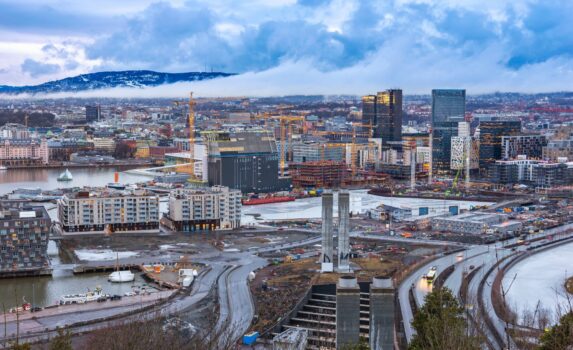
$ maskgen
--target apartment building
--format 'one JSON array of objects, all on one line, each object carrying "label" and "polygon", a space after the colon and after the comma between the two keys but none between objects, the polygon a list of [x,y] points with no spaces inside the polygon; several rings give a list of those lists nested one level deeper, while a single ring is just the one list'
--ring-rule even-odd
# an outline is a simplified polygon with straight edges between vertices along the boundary
[{"label": "apartment building", "polygon": [[169,204],[168,211],[165,215],[163,222],[166,226],[172,230],[182,232],[209,231],[224,229],[234,229],[240,227],[241,211],[241,191],[228,188],[224,186],[214,186],[206,189],[177,189],[171,192],[169,196]]},{"label": "apartment building", "polygon": [[103,232],[120,232],[157,230],[159,226],[159,198],[156,194],[143,190],[129,190],[119,191],[107,189],[96,191],[80,191],[64,195],[58,202],[58,218],[63,232],[84,232],[88,231]]}]

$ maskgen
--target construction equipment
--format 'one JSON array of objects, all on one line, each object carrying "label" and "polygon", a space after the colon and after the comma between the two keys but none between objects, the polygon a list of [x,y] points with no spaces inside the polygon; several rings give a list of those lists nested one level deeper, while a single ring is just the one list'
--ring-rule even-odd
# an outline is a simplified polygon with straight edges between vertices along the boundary
[{"label": "construction equipment", "polygon": [[[195,118],[194,107],[196,103],[193,99],[193,92],[190,92],[190,96],[188,102],[189,114],[188,112],[189,135],[189,160],[191,164],[188,168],[188,173],[192,176],[194,176],[194,166],[195,160],[194,156],[195,140]],[[173,101],[175,105],[180,106],[178,105],[186,103],[182,101]]]}]

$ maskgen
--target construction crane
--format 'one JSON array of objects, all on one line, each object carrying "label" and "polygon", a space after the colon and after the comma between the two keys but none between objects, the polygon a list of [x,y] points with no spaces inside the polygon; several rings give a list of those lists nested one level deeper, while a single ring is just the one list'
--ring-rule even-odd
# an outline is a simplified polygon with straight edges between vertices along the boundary
[{"label": "construction crane", "polygon": [[[286,160],[286,156],[287,152],[286,149],[287,127],[288,129],[288,136],[289,140],[288,143],[290,147],[292,144],[292,122],[299,121],[303,121],[304,123],[305,118],[301,116],[279,116],[274,118],[278,118],[280,122],[280,142],[281,146],[280,165],[281,176],[285,176]],[[305,132],[304,128],[305,129],[303,124],[303,132]]]}]

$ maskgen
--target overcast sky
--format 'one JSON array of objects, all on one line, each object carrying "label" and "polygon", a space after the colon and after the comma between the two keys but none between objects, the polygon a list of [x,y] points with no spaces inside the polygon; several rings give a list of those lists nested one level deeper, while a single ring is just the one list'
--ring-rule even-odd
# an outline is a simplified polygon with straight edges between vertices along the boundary
[{"label": "overcast sky", "polygon": [[13,85],[33,84],[79,74],[106,70],[147,69],[172,72],[212,70],[239,73],[237,77],[190,85],[181,84],[168,91],[156,88],[147,94],[178,94],[191,88],[199,95],[359,94],[397,87],[404,89],[405,93],[428,93],[431,88],[465,88],[471,93],[498,91],[538,92],[573,90],[573,0],[388,0],[361,1],[351,0],[195,0],[163,1],[141,0],[0,0],[0,84]]}]

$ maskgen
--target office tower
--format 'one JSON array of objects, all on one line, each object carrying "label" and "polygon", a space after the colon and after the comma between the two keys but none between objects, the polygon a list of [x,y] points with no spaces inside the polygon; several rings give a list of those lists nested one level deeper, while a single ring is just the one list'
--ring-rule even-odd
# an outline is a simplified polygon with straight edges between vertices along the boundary
[{"label": "office tower", "polygon": [[479,123],[480,133],[480,148],[479,155],[480,170],[487,171],[488,167],[496,161],[502,159],[502,137],[516,135],[520,134],[521,130],[521,121],[483,121]]},{"label": "office tower", "polygon": [[441,122],[458,121],[463,121],[465,116],[465,98],[466,94],[465,90],[455,89],[434,89],[432,92],[432,124]]},{"label": "office tower", "polygon": [[333,234],[332,230],[333,214],[333,192],[325,192],[322,196],[322,250],[321,259],[322,267],[323,271],[332,271],[333,255]]},{"label": "office tower", "polygon": [[86,106],[85,109],[86,122],[91,123],[89,122],[99,121],[101,118],[101,107],[99,106]]},{"label": "office tower", "polygon": [[349,225],[350,227],[349,216],[350,207],[349,198],[349,193],[346,191],[340,191],[338,197],[338,215],[339,219],[338,236],[338,267],[339,271],[347,271],[350,269],[349,262],[350,247],[349,240]]},{"label": "office tower", "polygon": [[[430,182],[432,175],[449,172],[451,152],[451,137],[458,136],[460,128],[457,122],[463,122],[465,114],[465,90],[447,89],[434,89],[432,92],[432,143],[432,156]],[[462,131],[466,131],[464,127]]]},{"label": "office tower", "polygon": [[210,186],[222,185],[234,189],[238,189],[245,193],[255,193],[274,192],[282,189],[279,179],[279,158],[275,139],[270,131],[256,129],[254,130],[228,131],[212,131],[203,133],[207,143],[208,155],[208,181]]},{"label": "office tower", "polygon": [[360,289],[355,276],[341,276],[336,287],[336,348],[341,349],[347,346],[357,344],[360,339]]},{"label": "office tower", "polygon": [[377,95],[367,95],[362,97],[362,117],[363,129],[369,129],[370,124],[372,127],[372,136],[375,138],[381,138],[384,146],[391,142],[400,142],[402,138],[402,90],[396,89],[392,89],[381,92],[378,92]]},{"label": "office tower", "polygon": [[390,142],[400,142],[402,138],[402,90],[396,89],[392,89],[382,92],[378,92],[376,96],[376,121],[374,137],[382,139],[382,145],[386,145]]}]

